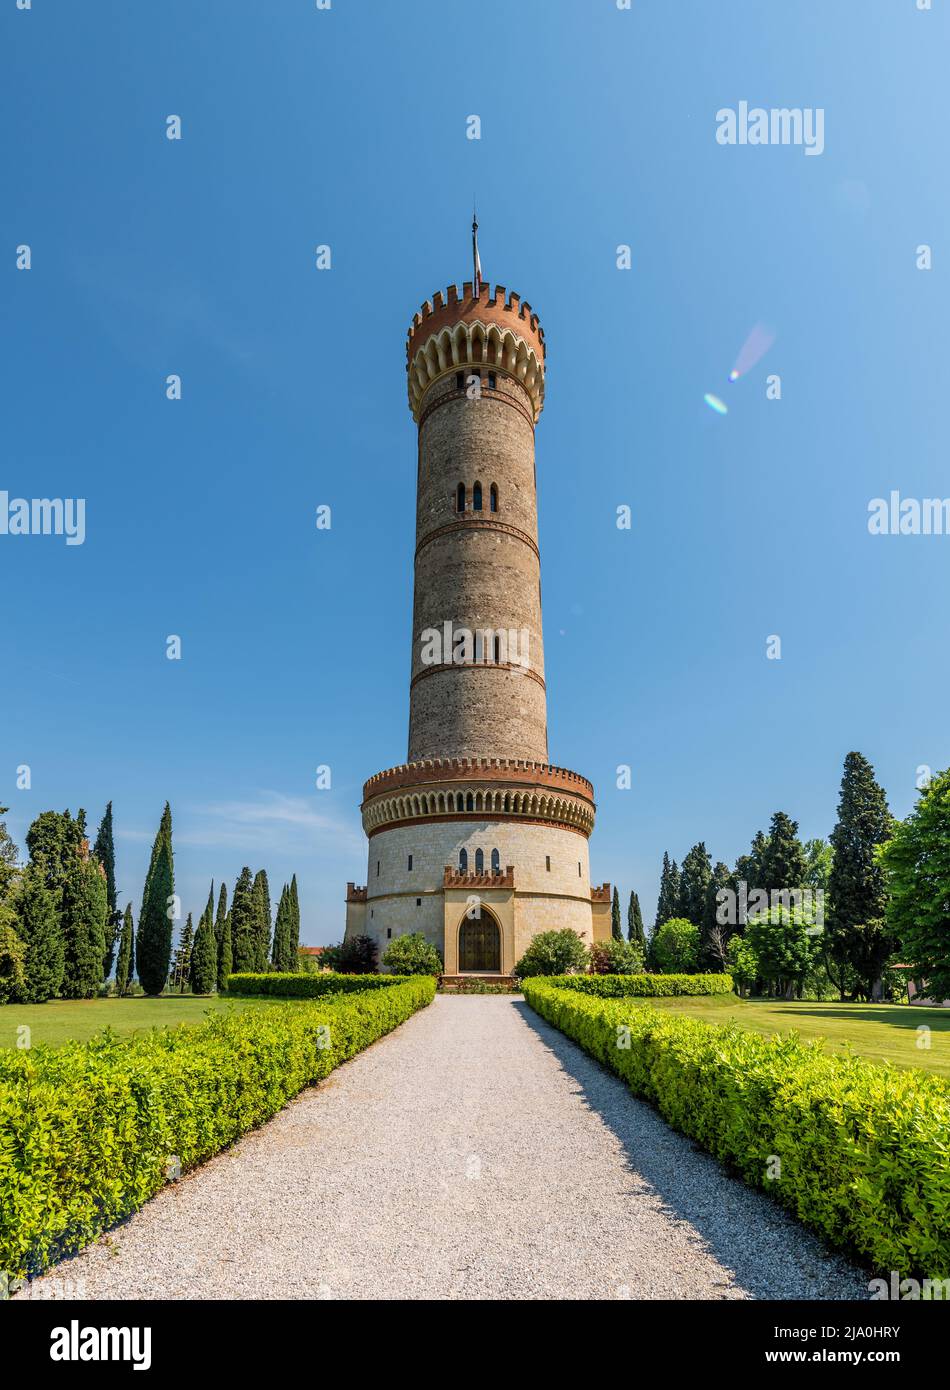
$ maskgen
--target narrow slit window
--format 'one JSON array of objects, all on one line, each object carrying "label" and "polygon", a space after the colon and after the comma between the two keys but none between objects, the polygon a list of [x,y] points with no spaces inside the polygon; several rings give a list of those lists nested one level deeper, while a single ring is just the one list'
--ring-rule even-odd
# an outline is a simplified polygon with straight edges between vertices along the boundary
[{"label": "narrow slit window", "polygon": [[458,512],[463,513],[466,506],[466,492],[464,483],[460,482],[458,485],[456,495],[456,507]]},{"label": "narrow slit window", "polygon": [[459,871],[462,873],[466,873],[468,869],[468,857],[466,849],[462,848],[459,852]]},{"label": "narrow slit window", "polygon": [[497,485],[492,483],[490,487],[490,510],[493,514],[498,511],[498,492]]},{"label": "narrow slit window", "polygon": [[473,511],[482,511],[482,487],[480,482],[475,482],[473,489]]},{"label": "narrow slit window", "polygon": [[500,854],[498,848],[493,848],[491,854],[491,868],[493,873],[500,873]]},{"label": "narrow slit window", "polygon": [[479,848],[476,850],[475,857],[475,873],[484,873],[484,855],[483,850]]}]

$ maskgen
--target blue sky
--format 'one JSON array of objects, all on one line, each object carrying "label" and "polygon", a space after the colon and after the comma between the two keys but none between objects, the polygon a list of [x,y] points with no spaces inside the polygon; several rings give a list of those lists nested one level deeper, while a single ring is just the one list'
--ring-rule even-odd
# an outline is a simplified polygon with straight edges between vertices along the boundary
[{"label": "blue sky", "polygon": [[[358,806],[364,778],[406,757],[416,439],[405,396],[404,331],[423,298],[468,274],[472,195],[477,192],[484,276],[518,290],[540,313],[548,344],[547,399],[537,438],[551,760],[592,777],[599,797],[591,877],[638,889],[651,922],[663,849],[679,859],[698,838],[730,864],[779,808],[812,837],[832,830],[843,755],[857,747],[871,759],[899,816],[913,804],[917,766],[949,764],[947,607],[950,537],[868,535],[870,498],[948,496],[947,363],[947,4],[919,12],[914,0],[789,0],[784,4],[590,0],[480,0],[337,0],[323,13],[309,0],[100,3],[35,0],[29,12],[4,5],[3,319],[7,335],[1,487],[12,496],[85,497],[87,541],[0,536],[7,633],[0,699],[0,796],[17,839],[41,809],[86,806],[92,826],[113,799],[120,887],[137,912],[150,843],[166,797],[173,803],[178,881],[186,910],[201,911],[209,882],[264,865],[275,890],[296,870],[308,942],[341,938],[344,882],[366,875]],[[715,112],[740,103],[825,110],[825,150],[718,145]],[[778,335],[763,362],[733,385],[726,378],[747,333],[760,321]],[[315,245],[332,246],[332,271],[314,269]],[[14,270],[14,247],[32,246],[32,270]],[[181,374],[182,401],[164,399],[167,374]],[[782,400],[765,399],[767,374],[781,374]],[[165,139],[167,115],[182,116],[182,141]],[[332,768],[332,789],[314,790],[317,764]],[[332,530],[315,530],[318,504],[332,506]],[[932,271],[915,266],[919,244],[934,246]],[[723,418],[702,404],[708,390],[730,405]],[[182,661],[166,660],[167,635],[182,637]],[[616,790],[617,764],[632,766],[632,789]],[[616,269],[616,247],[631,245],[633,269]],[[782,660],[766,660],[768,635],[782,637]],[[16,789],[17,765],[30,764],[32,789]],[[466,139],[468,115],[481,116],[482,140]],[[629,532],[614,524],[622,503],[633,508]]]}]

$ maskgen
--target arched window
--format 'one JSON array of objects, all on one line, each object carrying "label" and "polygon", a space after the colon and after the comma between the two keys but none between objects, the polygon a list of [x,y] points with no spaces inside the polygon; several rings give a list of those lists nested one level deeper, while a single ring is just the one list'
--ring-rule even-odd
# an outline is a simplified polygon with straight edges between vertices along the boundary
[{"label": "arched window", "polygon": [[500,854],[498,848],[493,848],[491,852],[491,868],[493,873],[500,873]]},{"label": "arched window", "polygon": [[492,483],[490,487],[490,511],[494,513],[498,511],[498,492],[497,485]]},{"label": "arched window", "polygon": [[466,492],[464,483],[460,482],[457,487],[456,502],[457,512],[464,512],[466,504]]},{"label": "arched window", "polygon": [[484,873],[484,855],[483,850],[480,848],[475,851],[475,873]]},{"label": "arched window", "polygon": [[466,811],[474,811],[474,798],[472,793],[468,793],[466,799]]},{"label": "arched window", "polygon": [[493,658],[494,664],[501,664],[501,640],[500,636],[496,634],[493,639]]},{"label": "arched window", "polygon": [[482,487],[480,482],[475,482],[473,489],[473,511],[482,511]]},{"label": "arched window", "polygon": [[459,871],[462,873],[466,873],[468,869],[468,857],[466,848],[462,848],[459,852]]}]

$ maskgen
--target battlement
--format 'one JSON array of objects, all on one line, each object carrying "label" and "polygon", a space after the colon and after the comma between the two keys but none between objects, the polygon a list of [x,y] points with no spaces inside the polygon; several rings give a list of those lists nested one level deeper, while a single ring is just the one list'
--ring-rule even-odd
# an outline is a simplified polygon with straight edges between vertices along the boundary
[{"label": "battlement", "polygon": [[347,883],[346,902],[363,903],[367,901],[367,886],[358,886],[351,882]]},{"label": "battlement", "polygon": [[607,882],[599,886],[591,886],[591,902],[611,903],[612,889],[611,883]]},{"label": "battlement", "polygon": [[424,302],[407,332],[406,355],[410,406],[417,420],[422,397],[432,381],[454,370],[468,366],[489,366],[510,374],[520,382],[531,397],[536,421],[542,407],[546,346],[538,314],[516,292],[499,285],[482,284],[476,297],[472,282],[464,282],[461,292],[454,283]]},{"label": "battlement", "polygon": [[593,800],[594,787],[588,779],[566,768],[524,759],[485,758],[435,758],[402,764],[375,774],[364,783],[363,792],[364,801],[373,796],[405,787],[434,782],[457,781],[509,781],[559,788]]},{"label": "battlement", "polygon": [[514,866],[508,865],[502,873],[500,869],[496,872],[473,872],[460,870],[451,865],[444,865],[443,887],[457,889],[484,888],[514,888]]}]

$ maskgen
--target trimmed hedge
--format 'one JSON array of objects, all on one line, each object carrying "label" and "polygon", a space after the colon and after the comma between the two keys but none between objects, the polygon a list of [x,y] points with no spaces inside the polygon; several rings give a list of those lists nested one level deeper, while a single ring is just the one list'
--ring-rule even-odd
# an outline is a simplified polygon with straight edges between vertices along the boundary
[{"label": "trimmed hedge", "polygon": [[313,974],[271,972],[230,974],[226,981],[227,993],[241,996],[267,996],[293,998],[311,998],[342,993],[359,992],[386,987],[411,977],[374,974],[347,974],[327,973]]},{"label": "trimmed hedge", "polygon": [[[768,1038],[733,1025],[714,1025],[619,1000],[593,998],[551,980],[526,980],[523,994],[532,1008],[627,1082],[634,1093],[654,1103],[668,1123],[737,1171],[752,1186],[764,1189],[828,1240],[873,1263],[877,1269],[914,1277],[950,1278],[950,1082],[917,1069],[901,1070],[823,1051],[821,1043],[804,1044],[795,1034]],[[781,1162],[777,1178],[767,1176],[776,1158]]]},{"label": "trimmed hedge", "polygon": [[166,1184],[171,1171],[191,1169],[279,1111],[286,1102],[433,1000],[436,982],[427,976],[404,980],[388,977],[385,988],[259,1011],[221,1014],[196,1027],[155,1030],[146,1035],[118,1038],[107,1032],[83,1044],[0,1051],[0,1271],[12,1277],[36,1274],[132,1213]]},{"label": "trimmed hedge", "polygon": [[601,997],[612,998],[632,996],[643,997],[662,997],[684,995],[709,995],[728,994],[733,991],[733,981],[731,975],[719,973],[699,974],[644,974],[626,975],[569,975],[546,978],[546,983]]}]

